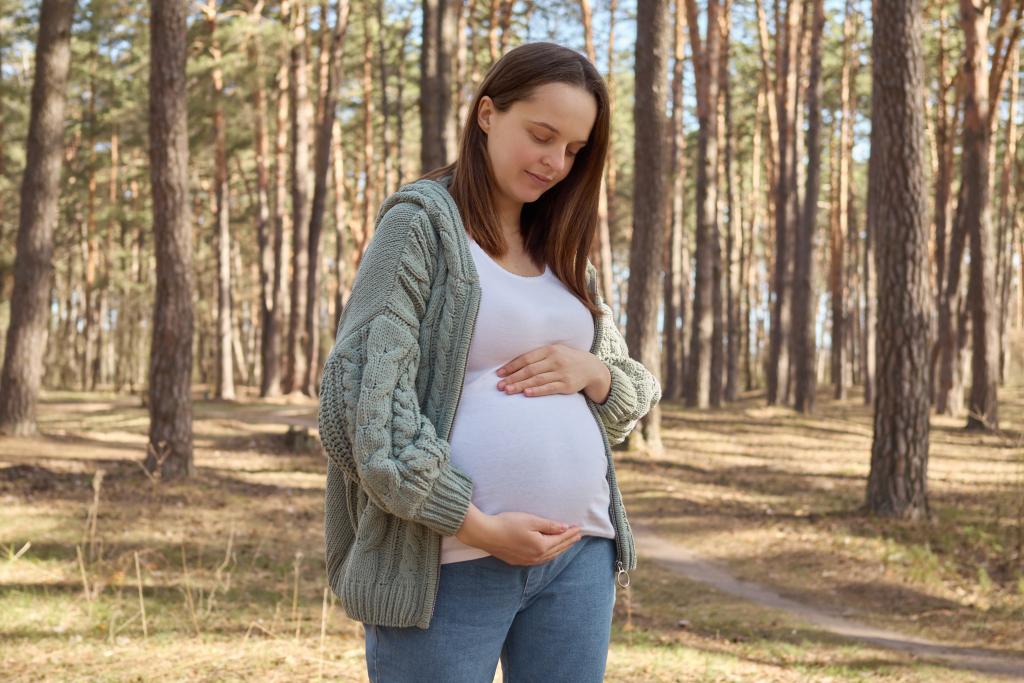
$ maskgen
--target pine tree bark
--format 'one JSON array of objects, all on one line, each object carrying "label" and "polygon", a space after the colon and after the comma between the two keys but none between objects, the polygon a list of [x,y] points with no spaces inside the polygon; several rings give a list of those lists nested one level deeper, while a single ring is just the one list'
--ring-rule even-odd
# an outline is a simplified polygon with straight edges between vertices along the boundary
[{"label": "pine tree bark", "polygon": [[193,477],[191,378],[193,330],[193,277],[191,216],[188,191],[188,150],[186,76],[188,7],[184,0],[152,0],[150,25],[151,41],[149,108],[150,161],[157,274],[149,376],[149,404],[150,418],[149,447],[144,467],[150,472],[159,472],[163,481]]},{"label": "pine tree bark", "polygon": [[396,132],[396,179],[395,186],[399,187],[404,183],[407,176],[404,146],[404,121],[405,103],[404,92],[406,60],[405,56],[408,37],[411,31],[411,20],[407,18],[402,27],[399,37],[396,80]]},{"label": "pine tree bark", "polygon": [[363,147],[362,156],[363,174],[365,179],[362,206],[362,239],[358,249],[359,255],[364,252],[370,241],[375,227],[373,218],[376,204],[374,184],[371,179],[375,177],[375,160],[373,126],[374,111],[372,69],[373,48],[369,15],[364,12],[362,25],[364,34],[362,83],[363,107]]},{"label": "pine tree bark", "polygon": [[724,130],[725,152],[724,164],[726,184],[726,204],[727,224],[725,258],[722,263],[724,276],[726,311],[725,336],[725,373],[724,400],[731,402],[737,399],[739,359],[739,308],[740,266],[737,252],[742,221],[742,207],[738,198],[739,188],[738,173],[734,172],[736,137],[733,120],[729,70],[731,10],[732,0],[727,0],[724,8],[723,47],[721,78],[724,103]]},{"label": "pine tree bark", "polygon": [[844,13],[842,59],[840,91],[841,105],[841,118],[838,147],[836,154],[836,185],[833,197],[835,215],[830,242],[830,278],[832,323],[831,338],[831,374],[835,399],[845,399],[852,379],[849,354],[844,353],[848,331],[848,269],[845,250],[849,228],[849,200],[853,121],[854,83],[852,76],[852,43],[854,34],[852,0],[847,0]]},{"label": "pine tree bark", "polygon": [[335,273],[334,312],[331,329],[336,331],[347,300],[348,283],[347,282],[348,268],[350,257],[346,251],[348,206],[345,183],[344,156],[341,144],[341,133],[340,124],[336,119],[334,123],[335,131],[333,137],[335,149],[333,156],[332,180],[334,188],[335,258]]},{"label": "pine tree bark", "polygon": [[305,321],[305,357],[307,361],[304,368],[301,383],[304,393],[316,395],[316,383],[319,376],[318,360],[319,320],[319,307],[320,245],[328,193],[328,173],[330,166],[338,85],[340,81],[341,60],[347,31],[350,8],[348,0],[337,0],[335,11],[335,25],[331,34],[325,87],[322,95],[323,103],[321,117],[317,122],[314,170],[314,188],[308,232],[308,268]]},{"label": "pine tree bark", "polygon": [[719,31],[718,67],[717,74],[719,85],[715,101],[712,105],[716,122],[717,148],[715,178],[716,189],[714,206],[715,216],[710,232],[711,272],[712,325],[709,399],[711,407],[721,407],[723,399],[725,372],[725,276],[723,270],[723,227],[728,221],[728,197],[729,181],[725,164],[727,153],[725,105],[727,57],[729,47],[727,27],[729,19],[730,0],[722,0],[719,9],[719,19],[716,23]]},{"label": "pine tree bark", "polygon": [[964,35],[964,77],[965,89],[961,171],[964,187],[962,215],[969,238],[970,252],[968,298],[971,313],[972,375],[967,422],[968,428],[988,430],[997,428],[998,319],[995,304],[995,266],[992,239],[989,174],[990,130],[989,126],[988,9],[977,6],[976,0],[960,0],[961,24]]},{"label": "pine tree bark", "polygon": [[36,404],[43,370],[42,361],[46,350],[53,265],[54,231],[58,216],[59,185],[62,165],[64,115],[70,58],[71,25],[75,4],[74,0],[43,0],[41,4],[25,164],[20,195],[19,222],[14,269],[14,282],[2,374],[0,378],[0,434],[29,435],[36,433]]},{"label": "pine tree bark", "polygon": [[[945,373],[952,378],[952,368],[944,364],[952,363],[953,329],[952,305],[947,295],[946,282],[950,268],[950,238],[952,215],[953,156],[959,107],[959,95],[951,118],[947,92],[955,83],[947,77],[946,18],[945,6],[941,6],[938,20],[937,77],[935,116],[935,142],[936,154],[933,210],[935,242],[935,284],[937,320],[936,344],[932,354],[932,399],[939,413],[946,413],[950,404],[948,393],[944,394],[939,375]],[[946,387],[946,393],[952,387]]]},{"label": "pine tree bark", "polygon": [[670,131],[671,135],[670,161],[671,197],[669,264],[665,280],[665,326],[666,369],[663,396],[672,400],[682,399],[685,385],[686,345],[688,340],[689,268],[690,261],[684,200],[686,179],[685,166],[685,138],[683,126],[683,87],[685,47],[686,12],[684,0],[674,0],[673,60]]},{"label": "pine tree bark", "polygon": [[799,37],[799,0],[787,0],[784,19],[777,23],[780,35],[776,36],[778,67],[776,94],[777,152],[777,168],[774,180],[775,211],[774,298],[772,304],[767,375],[767,401],[770,406],[784,401],[789,392],[790,361],[789,356],[789,341],[791,318],[790,225],[792,218],[790,193],[796,189],[791,183],[791,178],[795,177],[791,170],[795,163],[791,135],[794,111],[790,107],[796,99]]},{"label": "pine tree bark", "polygon": [[719,57],[720,35],[718,28],[720,6],[718,0],[709,0],[707,8],[707,22],[706,41],[701,41],[697,19],[696,0],[686,0],[691,47],[697,90],[697,112],[699,125],[696,188],[697,219],[695,247],[696,258],[691,340],[686,400],[687,406],[705,408],[711,404],[713,324],[713,278],[714,238],[716,231],[717,174],[718,160],[717,121],[716,105],[718,98],[720,61]]},{"label": "pine tree bark", "polygon": [[[284,391],[281,361],[282,326],[287,312],[288,301],[284,284],[286,273],[286,265],[290,259],[286,233],[292,228],[287,203],[288,199],[287,182],[289,163],[288,147],[291,100],[290,68],[286,51],[282,51],[275,77],[276,99],[275,115],[274,166],[272,269],[272,279],[270,295],[272,310],[266,311],[263,320],[264,375],[260,385],[263,395],[271,397],[280,395]],[[291,6],[289,0],[282,0],[280,10],[281,23],[285,24],[291,20]]]},{"label": "pine tree bark", "polygon": [[259,352],[260,397],[266,397],[280,392],[279,377],[276,373],[277,355],[271,356],[270,337],[276,327],[272,282],[274,266],[274,252],[271,240],[271,234],[269,158],[270,154],[267,121],[268,112],[263,73],[262,43],[258,34],[262,19],[263,4],[261,0],[250,9],[249,18],[253,25],[251,29],[256,36],[250,36],[247,41],[247,52],[252,71],[255,75],[253,82],[253,120],[256,175],[256,223],[258,254],[257,264],[258,268],[260,337]]},{"label": "pine tree bark", "polygon": [[285,376],[283,381],[285,393],[300,392],[309,393],[309,387],[304,382],[308,360],[306,355],[307,341],[306,313],[308,269],[316,265],[309,262],[308,243],[308,228],[311,211],[312,178],[310,161],[311,133],[313,112],[308,90],[308,45],[306,12],[304,4],[298,1],[292,8],[290,66],[291,132],[292,247],[291,300],[288,331]]},{"label": "pine tree bark", "polygon": [[813,286],[813,252],[818,200],[821,158],[820,147],[820,112],[821,40],[824,22],[823,0],[812,0],[813,7],[810,50],[809,54],[810,68],[807,92],[807,148],[806,185],[803,209],[795,246],[795,261],[793,309],[793,325],[795,380],[795,407],[798,412],[808,414],[814,412],[816,387],[815,300]]},{"label": "pine tree bark", "polygon": [[872,60],[873,67],[871,157],[875,171],[869,176],[869,192],[875,205],[876,233],[880,238],[876,258],[881,283],[878,294],[878,396],[875,406],[871,466],[867,489],[866,509],[877,515],[919,520],[928,516],[927,475],[930,407],[928,362],[931,303],[928,262],[927,196],[924,181],[925,158],[921,0],[891,0],[876,4],[873,17]]},{"label": "pine tree bark", "polygon": [[[657,325],[662,293],[662,284],[658,266],[663,263],[667,204],[664,200],[666,189],[667,154],[665,149],[667,65],[666,0],[652,0],[638,5],[636,55],[636,99],[634,109],[635,160],[633,230],[630,253],[630,273],[628,309],[627,345],[644,365],[660,375],[661,366]],[[656,405],[641,421],[639,429],[633,431],[629,438],[629,447],[644,447],[654,453],[661,453],[660,410]]]},{"label": "pine tree bark", "polygon": [[[619,206],[617,199],[617,164],[614,151],[614,145],[609,145],[605,171],[604,183],[606,190],[606,206],[607,222],[598,225],[600,230],[607,230],[600,235],[601,251],[599,260],[596,264],[606,300],[611,301],[614,290],[612,276],[613,272],[612,231],[618,220]],[[616,106],[615,91],[615,28],[617,9],[617,0],[609,0],[609,23],[606,82],[608,93],[610,115],[614,116]]]},{"label": "pine tree bark", "polygon": [[[376,13],[378,32],[378,66],[380,77],[381,123],[380,130],[380,141],[382,153],[382,160],[379,168],[381,196],[386,197],[392,193],[394,172],[392,166],[395,160],[391,150],[390,131],[391,106],[389,100],[389,74],[387,34],[387,24],[385,18],[385,0],[377,0]],[[458,124],[456,111],[455,130],[458,137]],[[464,39],[459,42],[464,45]],[[461,80],[456,81],[461,84]]]},{"label": "pine tree bark", "polygon": [[462,0],[422,0],[422,39],[420,96],[421,134],[421,168],[423,173],[445,165],[453,156],[452,149],[455,145],[453,120],[451,115],[452,99],[452,65],[451,48],[456,35],[454,3]]},{"label": "pine tree bark", "polygon": [[1008,345],[1011,282],[1013,274],[1012,258],[1016,227],[1013,209],[1016,202],[1017,175],[1014,162],[1018,145],[1017,108],[1021,81],[1020,70],[1020,51],[1014,50],[1010,62],[1011,85],[1008,95],[1006,132],[1000,179],[998,238],[996,247],[997,261],[997,289],[999,296],[999,382],[1005,385],[1009,380],[1010,357]]},{"label": "pine tree bark", "polygon": [[[610,236],[608,206],[608,186],[606,175],[602,180],[599,197],[597,234],[591,249],[591,258],[600,275],[606,266],[610,269],[610,263],[604,263],[611,258],[604,255],[611,253],[609,241]],[[594,64],[598,63],[594,46],[592,14],[589,0],[579,0],[580,9],[584,34],[585,49],[588,59]],[[610,295],[610,291],[604,290],[601,295],[606,298]]]},{"label": "pine tree bark", "polygon": [[84,254],[85,272],[84,295],[85,293],[82,339],[84,355],[81,367],[81,388],[86,391],[94,391],[99,372],[98,335],[100,324],[97,283],[99,259],[98,232],[96,216],[97,177],[95,172],[96,126],[96,55],[94,51],[89,58],[89,94],[85,120],[87,165],[85,171],[87,175],[86,219],[83,225],[82,244]]},{"label": "pine tree bark", "polygon": [[217,264],[217,380],[215,394],[218,399],[235,400],[234,366],[232,358],[234,344],[232,318],[230,211],[229,180],[227,163],[225,120],[223,102],[223,75],[221,65],[221,51],[217,34],[217,4],[211,0],[203,9],[208,27],[210,44],[209,49],[213,65],[211,73],[214,107],[213,125],[214,131],[214,181]]},{"label": "pine tree bark", "polygon": [[763,141],[762,129],[765,119],[765,112],[771,109],[766,105],[767,95],[767,88],[764,81],[759,84],[753,132],[751,163],[751,183],[747,203],[751,208],[744,226],[741,260],[743,301],[742,299],[743,312],[741,316],[743,373],[745,390],[751,391],[755,386],[754,376],[755,356],[759,355],[757,344],[751,341],[754,311],[759,309],[754,267],[755,246],[759,240],[759,228],[763,223],[763,192],[761,175]]}]

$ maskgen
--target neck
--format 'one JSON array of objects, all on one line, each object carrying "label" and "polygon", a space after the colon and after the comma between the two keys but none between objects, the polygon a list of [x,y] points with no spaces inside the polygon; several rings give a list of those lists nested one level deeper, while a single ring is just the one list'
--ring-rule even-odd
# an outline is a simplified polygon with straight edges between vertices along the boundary
[{"label": "neck", "polygon": [[496,212],[502,232],[508,245],[518,248],[522,242],[520,217],[523,203],[509,198],[498,192],[493,199]]}]

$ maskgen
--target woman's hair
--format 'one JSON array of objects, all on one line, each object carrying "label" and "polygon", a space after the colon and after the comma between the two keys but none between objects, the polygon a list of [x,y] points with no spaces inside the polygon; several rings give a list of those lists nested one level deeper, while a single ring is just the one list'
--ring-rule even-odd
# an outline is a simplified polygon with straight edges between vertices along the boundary
[{"label": "woman's hair", "polygon": [[524,204],[521,216],[521,229],[525,248],[535,261],[547,264],[556,276],[596,315],[601,311],[591,299],[586,287],[586,265],[598,223],[599,194],[610,137],[609,99],[605,83],[591,62],[580,53],[554,43],[537,42],[521,45],[511,50],[494,63],[476,92],[462,129],[456,161],[424,174],[421,178],[438,179],[452,174],[448,189],[459,209],[463,222],[475,240],[489,253],[502,255],[506,247],[492,199],[495,182],[487,157],[486,134],[476,122],[482,96],[491,97],[497,110],[505,112],[516,102],[530,99],[535,88],[548,83],[559,82],[582,88],[593,95],[597,105],[597,116],[587,142],[577,155],[567,176],[548,190],[535,202]]}]

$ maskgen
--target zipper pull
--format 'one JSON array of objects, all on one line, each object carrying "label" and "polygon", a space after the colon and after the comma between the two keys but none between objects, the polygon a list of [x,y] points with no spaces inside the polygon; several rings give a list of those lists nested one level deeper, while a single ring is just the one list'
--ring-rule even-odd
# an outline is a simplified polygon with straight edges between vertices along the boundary
[{"label": "zipper pull", "polygon": [[[616,563],[618,570],[616,576],[616,581],[619,586],[626,589],[630,584],[629,572],[624,569],[623,563],[618,559]],[[623,575],[625,578],[623,584]]]}]

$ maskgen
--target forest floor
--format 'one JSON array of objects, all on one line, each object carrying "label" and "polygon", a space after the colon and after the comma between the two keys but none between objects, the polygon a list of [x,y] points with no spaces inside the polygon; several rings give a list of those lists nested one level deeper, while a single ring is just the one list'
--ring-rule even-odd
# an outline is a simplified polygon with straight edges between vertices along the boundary
[{"label": "forest floor", "polygon": [[[765,406],[762,394],[748,394],[724,410],[689,411],[669,400],[662,403],[664,454],[616,452],[616,467],[641,556],[629,590],[618,590],[607,681],[981,681],[1024,677],[1024,389],[1007,388],[1000,393],[1001,434],[983,435],[962,431],[960,420],[933,417],[929,474],[932,521],[918,524],[878,520],[860,514],[870,454],[872,417],[858,396],[834,402],[823,389],[813,418]],[[41,400],[38,438],[0,438],[0,668],[6,681],[366,680],[362,630],[324,589],[322,522],[324,460],[315,437],[315,402],[305,398],[227,403],[202,400],[200,387],[195,405],[196,479],[184,485],[151,481],[138,464],[144,456],[148,416],[137,397],[48,391]],[[142,577],[145,626],[137,588]]]}]

